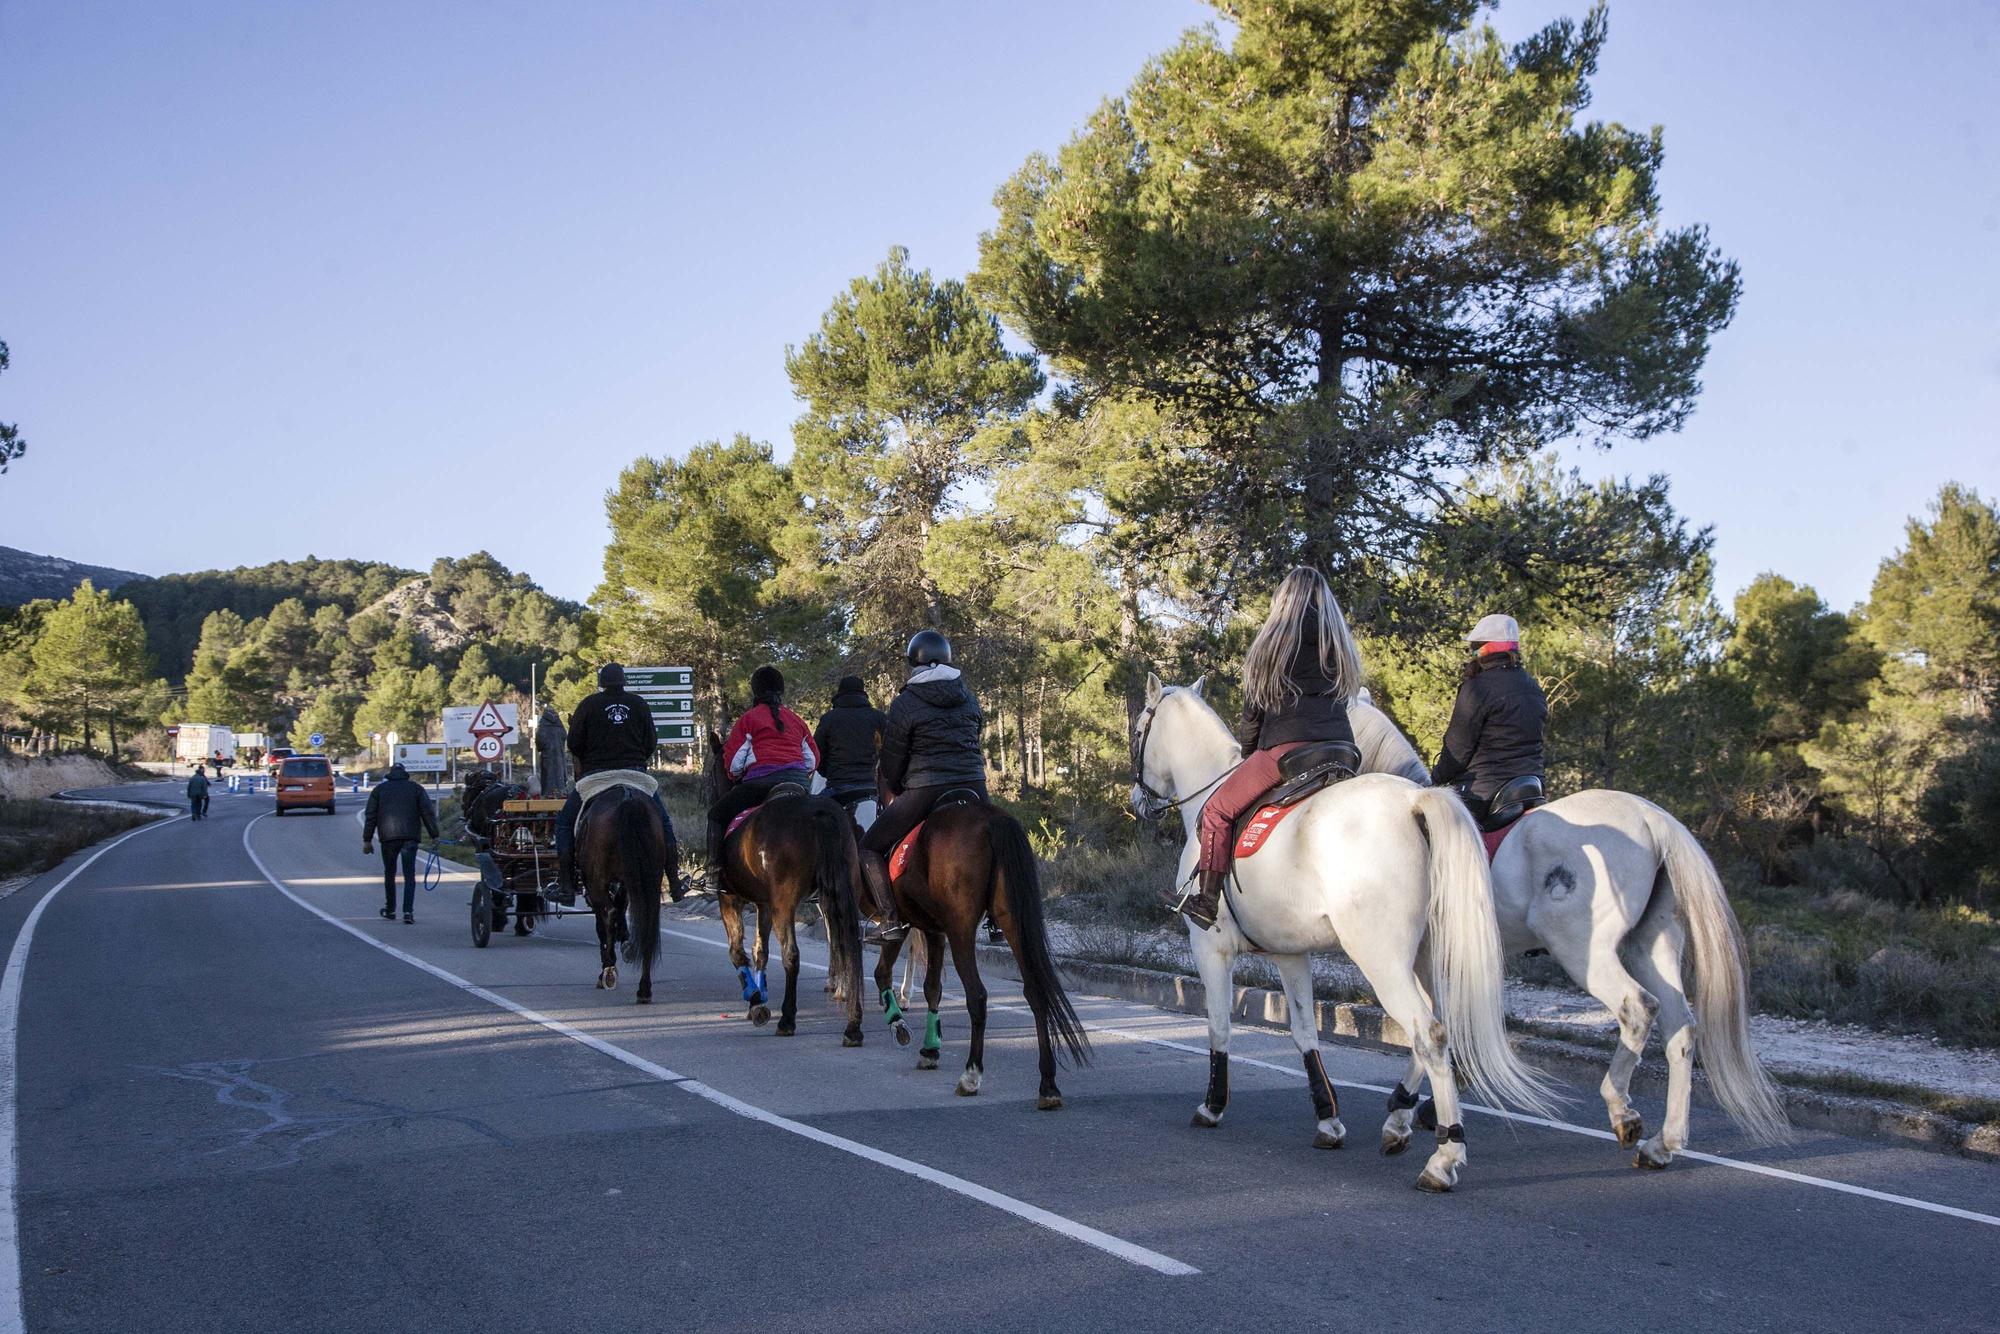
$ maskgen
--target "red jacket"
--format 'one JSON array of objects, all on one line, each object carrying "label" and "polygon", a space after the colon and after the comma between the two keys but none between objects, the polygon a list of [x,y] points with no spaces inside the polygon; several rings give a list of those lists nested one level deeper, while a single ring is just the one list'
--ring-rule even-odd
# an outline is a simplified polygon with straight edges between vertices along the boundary
[{"label": "red jacket", "polygon": [[769,707],[759,703],[740,717],[730,731],[723,748],[727,772],[737,781],[760,779],[774,773],[790,770],[804,770],[808,776],[818,766],[819,754],[810,730],[800,717],[787,708],[779,708],[779,721],[774,721]]}]

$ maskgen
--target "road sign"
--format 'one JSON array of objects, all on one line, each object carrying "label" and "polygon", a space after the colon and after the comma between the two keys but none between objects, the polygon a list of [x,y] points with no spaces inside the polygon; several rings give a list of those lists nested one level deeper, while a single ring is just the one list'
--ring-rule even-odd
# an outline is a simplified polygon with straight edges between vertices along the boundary
[{"label": "road sign", "polygon": [[415,743],[411,744],[398,744],[393,751],[394,760],[410,772],[443,772],[448,765],[447,747],[440,744]]},{"label": "road sign", "polygon": [[485,734],[477,737],[473,747],[475,755],[482,761],[491,761],[499,759],[502,753],[503,746],[499,736]]},{"label": "road sign", "polygon": [[656,725],[659,744],[686,744],[695,742],[698,728],[694,722],[670,722]]},{"label": "road sign", "polygon": [[627,667],[626,688],[646,701],[654,721],[659,742],[663,744],[689,744],[696,739],[696,725],[694,721],[693,672],[689,667]]},{"label": "road sign", "polygon": [[309,735],[308,740],[309,745],[316,749],[321,748],[325,743],[325,738],[323,733],[315,732]]},{"label": "road sign", "polygon": [[639,667],[626,669],[626,688],[636,693],[645,694],[650,690],[662,692],[693,693],[693,675],[691,667]]},{"label": "road sign", "polygon": [[[471,725],[484,706],[470,706],[450,707],[442,710],[442,740],[445,745],[455,748],[470,748],[475,740]],[[508,728],[508,733],[502,736],[502,744],[516,744],[524,739],[519,730],[518,707],[510,702],[491,705]]]}]

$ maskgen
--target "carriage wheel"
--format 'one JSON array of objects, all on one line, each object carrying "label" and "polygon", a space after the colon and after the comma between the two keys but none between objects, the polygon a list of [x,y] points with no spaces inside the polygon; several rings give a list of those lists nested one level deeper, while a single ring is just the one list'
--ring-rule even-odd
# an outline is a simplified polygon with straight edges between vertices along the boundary
[{"label": "carriage wheel", "polygon": [[476,885],[471,903],[471,927],[474,947],[485,948],[489,943],[492,925],[492,892],[483,881]]}]

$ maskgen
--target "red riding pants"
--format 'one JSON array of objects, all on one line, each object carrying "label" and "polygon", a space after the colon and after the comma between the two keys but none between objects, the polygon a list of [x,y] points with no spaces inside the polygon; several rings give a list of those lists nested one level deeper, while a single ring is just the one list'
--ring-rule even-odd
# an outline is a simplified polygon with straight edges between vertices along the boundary
[{"label": "red riding pants", "polygon": [[1209,796],[1201,811],[1199,869],[1207,871],[1222,871],[1228,868],[1231,858],[1231,837],[1234,823],[1257,798],[1280,780],[1280,758],[1306,742],[1287,742],[1253,752]]}]

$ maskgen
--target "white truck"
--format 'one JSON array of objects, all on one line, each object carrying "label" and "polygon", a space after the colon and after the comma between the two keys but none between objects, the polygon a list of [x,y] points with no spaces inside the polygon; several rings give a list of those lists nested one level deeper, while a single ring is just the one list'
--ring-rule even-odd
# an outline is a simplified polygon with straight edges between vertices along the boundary
[{"label": "white truck", "polygon": [[186,722],[179,724],[175,737],[175,756],[178,761],[190,764],[205,763],[214,765],[218,770],[235,762],[237,748],[233,730],[228,726]]}]

